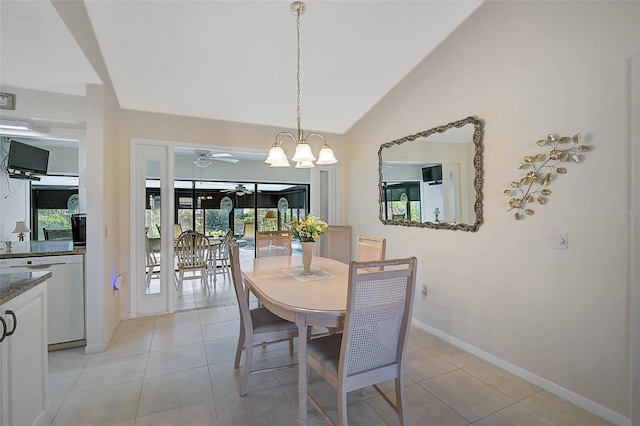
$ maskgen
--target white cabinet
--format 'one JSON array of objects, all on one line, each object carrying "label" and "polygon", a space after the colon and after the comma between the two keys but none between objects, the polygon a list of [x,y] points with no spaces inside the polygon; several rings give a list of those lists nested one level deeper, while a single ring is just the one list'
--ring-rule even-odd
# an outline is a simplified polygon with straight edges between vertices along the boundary
[{"label": "white cabinet", "polygon": [[0,426],[44,425],[46,418],[48,383],[47,324],[47,283],[42,283],[0,306],[0,315],[6,320],[8,332],[15,329],[13,334],[6,337],[0,344]]},{"label": "white cabinet", "polygon": [[0,259],[0,267],[11,273],[18,273],[44,271],[50,271],[53,275],[47,282],[48,334],[48,342],[51,349],[61,349],[69,347],[86,345],[85,334],[85,302],[84,279],[84,261],[82,254],[74,255],[46,256]]}]

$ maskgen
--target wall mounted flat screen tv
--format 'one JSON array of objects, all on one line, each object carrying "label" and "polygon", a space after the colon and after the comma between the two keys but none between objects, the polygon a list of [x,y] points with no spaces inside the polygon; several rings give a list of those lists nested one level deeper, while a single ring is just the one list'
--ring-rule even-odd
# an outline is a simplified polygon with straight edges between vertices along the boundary
[{"label": "wall mounted flat screen tv", "polygon": [[31,174],[47,175],[49,151],[13,140],[11,139],[8,157],[7,168],[14,171],[25,172]]},{"label": "wall mounted flat screen tv", "polygon": [[442,167],[441,163],[436,165],[422,168],[423,182],[433,182],[437,184],[442,182]]}]

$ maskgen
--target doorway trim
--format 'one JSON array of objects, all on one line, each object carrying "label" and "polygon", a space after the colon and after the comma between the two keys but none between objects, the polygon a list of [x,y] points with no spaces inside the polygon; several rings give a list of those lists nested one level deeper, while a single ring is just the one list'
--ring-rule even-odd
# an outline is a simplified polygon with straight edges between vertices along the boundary
[{"label": "doorway trim", "polygon": [[[173,282],[173,274],[161,274],[161,291],[159,295],[152,295],[157,299],[158,308],[148,312],[140,312],[142,303],[140,295],[141,289],[144,285],[139,278],[140,265],[145,265],[144,250],[142,243],[144,235],[139,233],[145,228],[140,226],[140,201],[146,195],[140,194],[142,167],[139,163],[138,153],[140,149],[156,149],[165,151],[160,157],[165,166],[160,168],[161,186],[161,227],[165,229],[173,229],[174,182],[174,144],[169,142],[137,139],[131,139],[130,164],[130,231],[129,235],[130,255],[129,287],[130,307],[130,318],[136,318],[142,315],[151,315],[175,312],[175,296]],[[173,233],[162,233],[161,238],[161,271],[173,270]]]}]

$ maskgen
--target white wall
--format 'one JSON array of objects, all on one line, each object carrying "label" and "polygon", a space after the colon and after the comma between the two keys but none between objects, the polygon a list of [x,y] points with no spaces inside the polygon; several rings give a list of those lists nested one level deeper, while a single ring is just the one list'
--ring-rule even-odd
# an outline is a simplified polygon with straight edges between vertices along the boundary
[{"label": "white wall", "polygon": [[[44,127],[40,126],[28,131],[11,131],[3,130],[3,135],[10,137],[23,137],[43,139],[57,138],[62,139],[79,139],[85,136],[83,128],[86,118],[86,106],[84,97],[58,94],[2,85],[1,90],[16,94],[16,110],[0,110],[0,118],[7,119],[29,120],[33,123],[47,123]],[[17,220],[23,220],[30,224],[30,186],[28,182],[15,179],[7,179],[6,175],[0,173],[0,242],[8,239],[17,240],[16,235],[11,234]],[[50,159],[50,166],[56,170],[70,170],[78,166],[71,163],[78,158],[68,160],[64,158],[59,159],[55,153]],[[1,148],[0,158],[4,158],[8,151],[8,145]],[[58,127],[64,122],[69,128]]]},{"label": "white wall", "polygon": [[[349,165],[344,176],[348,223],[359,224],[353,231],[387,238],[388,257],[418,256],[419,264],[418,283],[429,283],[429,296],[416,295],[414,319],[558,386],[573,393],[574,400],[619,423],[630,417],[628,274],[628,219],[607,213],[628,209],[629,168],[625,158],[629,143],[628,86],[627,60],[640,52],[638,17],[640,4],[636,2],[486,2],[347,133]],[[484,119],[484,223],[476,234],[381,225],[377,218],[377,148],[383,143],[471,115]],[[572,135],[579,131],[593,150],[585,155],[583,164],[568,166],[569,173],[552,183],[548,206],[536,207],[536,215],[516,223],[501,192],[521,173],[515,168],[524,155],[542,152],[534,143],[548,134]],[[569,251],[553,249],[554,230],[568,231]]]},{"label": "white wall", "polygon": [[[119,250],[121,271],[131,272],[130,260],[130,145],[132,139],[170,142],[178,146],[210,146],[217,149],[244,150],[267,153],[279,131],[293,131],[289,129],[232,122],[127,110],[120,110],[120,140],[118,168],[119,190],[118,202],[119,210],[120,244]],[[305,174],[311,185],[311,212],[319,211],[319,202],[314,191],[318,184],[319,170],[331,170],[337,177],[344,166],[345,146],[343,136],[323,133],[339,160],[339,164],[315,168],[310,171],[272,169],[261,163],[248,173],[239,173],[229,168],[224,168],[229,179],[265,181],[280,181],[295,182]],[[128,276],[123,282],[121,290],[121,317],[126,318],[130,317],[129,281]],[[213,166],[203,170],[203,177],[216,177],[220,174],[215,169],[207,170]],[[291,143],[283,144],[283,149],[292,156],[295,146]],[[314,140],[309,143],[315,153],[319,152],[321,145]],[[184,170],[184,163],[192,160],[178,159],[179,167]],[[223,168],[222,163],[214,162],[216,168]],[[341,222],[344,216],[337,215],[336,222]],[[335,202],[335,208],[340,210],[341,202]],[[339,198],[339,192],[336,188],[332,194]]]}]

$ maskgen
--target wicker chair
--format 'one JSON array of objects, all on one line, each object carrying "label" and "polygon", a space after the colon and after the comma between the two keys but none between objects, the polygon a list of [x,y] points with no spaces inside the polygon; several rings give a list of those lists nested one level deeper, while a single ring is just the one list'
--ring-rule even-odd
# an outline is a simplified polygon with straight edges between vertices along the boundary
[{"label": "wicker chair", "polygon": [[239,249],[235,243],[231,243],[229,252],[230,256],[232,277],[240,311],[240,329],[234,365],[234,369],[239,367],[242,351],[245,350],[245,358],[243,367],[241,385],[239,393],[242,396],[246,394],[249,374],[294,367],[298,364],[292,364],[269,368],[252,370],[253,346],[289,340],[289,355],[293,357],[293,338],[298,336],[298,328],[294,323],[285,320],[272,313],[264,307],[249,309],[249,291],[245,286],[242,279],[239,258]]},{"label": "wicker chair", "polygon": [[351,260],[351,226],[345,225],[329,225],[325,233],[323,240],[323,245],[322,256],[336,260],[337,260],[343,263],[349,263]]},{"label": "wicker chair", "polygon": [[[382,238],[368,236],[358,235],[356,249],[356,261],[361,262],[383,260],[385,259],[386,243],[386,239]],[[380,268],[376,268],[373,270],[381,270]]]},{"label": "wicker chair", "polygon": [[[398,414],[399,424],[406,425],[404,391],[404,363],[415,287],[417,259],[413,258],[370,262],[351,262],[350,267],[346,314],[343,333],[310,340],[308,344],[308,365],[315,370],[337,390],[338,424],[347,426],[347,392],[371,385]],[[377,384],[391,379],[395,380],[396,401],[395,406],[379,388]],[[308,397],[311,404],[333,425],[333,422],[310,393]],[[367,272],[372,268],[387,268],[379,272]]]},{"label": "wicker chair", "polygon": [[[177,260],[177,265],[179,273],[177,287],[178,292],[181,293],[184,279],[191,279],[200,278],[207,291],[209,290],[207,272],[209,244],[209,239],[199,232],[191,231],[181,233],[175,246],[175,253]],[[185,277],[185,272],[199,272],[201,274]]]}]

